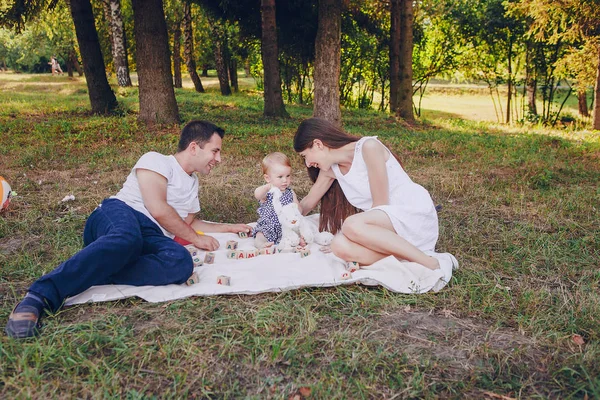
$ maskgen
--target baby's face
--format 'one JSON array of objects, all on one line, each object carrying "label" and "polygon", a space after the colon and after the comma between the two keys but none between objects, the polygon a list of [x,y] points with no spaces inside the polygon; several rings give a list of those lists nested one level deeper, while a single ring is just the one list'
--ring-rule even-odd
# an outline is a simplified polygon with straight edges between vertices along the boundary
[{"label": "baby's face", "polygon": [[264,175],[266,182],[270,183],[274,186],[278,188],[283,192],[291,183],[291,167],[285,165],[279,164],[275,164],[270,166],[268,173]]}]

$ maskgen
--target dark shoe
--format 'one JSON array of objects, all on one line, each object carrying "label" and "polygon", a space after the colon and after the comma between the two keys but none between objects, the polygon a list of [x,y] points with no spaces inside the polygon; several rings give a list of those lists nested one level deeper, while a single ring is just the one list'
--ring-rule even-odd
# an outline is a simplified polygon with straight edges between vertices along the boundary
[{"label": "dark shoe", "polygon": [[36,307],[28,305],[22,305],[19,303],[10,315],[5,330],[6,334],[12,338],[19,339],[32,337],[38,335],[41,325],[39,321],[40,319],[40,312]]}]

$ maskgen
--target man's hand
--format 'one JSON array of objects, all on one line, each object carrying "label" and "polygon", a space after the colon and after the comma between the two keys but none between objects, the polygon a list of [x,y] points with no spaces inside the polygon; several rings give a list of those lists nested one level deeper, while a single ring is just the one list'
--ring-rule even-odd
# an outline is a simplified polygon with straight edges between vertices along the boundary
[{"label": "man's hand", "polygon": [[236,233],[242,232],[249,233],[252,231],[252,227],[248,225],[244,224],[229,224],[228,227],[228,232],[234,233],[238,234]]},{"label": "man's hand", "polygon": [[219,244],[219,243],[214,237],[206,235],[198,235],[198,237],[194,242],[193,240],[192,244],[199,249],[210,251],[213,251],[218,249],[220,245]]}]

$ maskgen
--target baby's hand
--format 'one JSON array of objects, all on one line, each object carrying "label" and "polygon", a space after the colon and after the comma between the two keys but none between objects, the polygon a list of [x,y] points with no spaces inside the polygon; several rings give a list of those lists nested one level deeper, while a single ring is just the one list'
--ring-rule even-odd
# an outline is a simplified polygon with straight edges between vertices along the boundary
[{"label": "baby's hand", "polygon": [[301,247],[305,247],[307,244],[304,238],[301,235],[299,242],[299,246]]}]

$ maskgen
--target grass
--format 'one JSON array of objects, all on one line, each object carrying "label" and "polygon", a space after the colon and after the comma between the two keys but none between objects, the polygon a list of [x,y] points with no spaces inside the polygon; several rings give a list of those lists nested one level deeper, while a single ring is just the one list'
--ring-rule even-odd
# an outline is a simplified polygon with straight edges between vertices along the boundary
[{"label": "grass", "polygon": [[[69,307],[46,319],[42,337],[27,341],[16,341],[0,336],[0,398],[314,398],[318,399],[467,397],[474,398],[600,398],[600,230],[598,226],[600,197],[600,132],[522,128],[452,117],[452,109],[429,109],[422,120],[412,128],[385,114],[362,110],[343,110],[346,130],[361,135],[377,135],[398,153],[411,177],[430,191],[436,203],[441,205],[439,250],[453,252],[462,264],[450,285],[437,294],[399,295],[380,288],[358,286],[309,289],[253,296],[200,297],[155,305],[134,299]],[[4,323],[14,305],[33,281],[79,249],[85,218],[102,199],[118,191],[133,163],[146,151],[174,152],[180,127],[148,128],[136,122],[137,89],[117,89],[123,115],[112,117],[89,116],[85,82],[64,77],[0,74],[0,172],[18,193],[9,210],[0,217],[0,320]],[[202,182],[203,219],[244,223],[256,219],[252,189],[262,181],[258,164],[264,154],[278,149],[293,157],[295,186],[301,198],[310,186],[300,159],[291,152],[292,136],[300,121],[313,113],[310,107],[288,105],[289,121],[264,119],[261,95],[246,84],[240,93],[224,98],[208,84],[208,93],[200,95],[186,88],[176,91],[183,122],[199,116],[226,128],[222,165]],[[60,203],[67,194],[75,194],[75,202]],[[586,343],[578,345],[572,335],[580,335]]]}]

